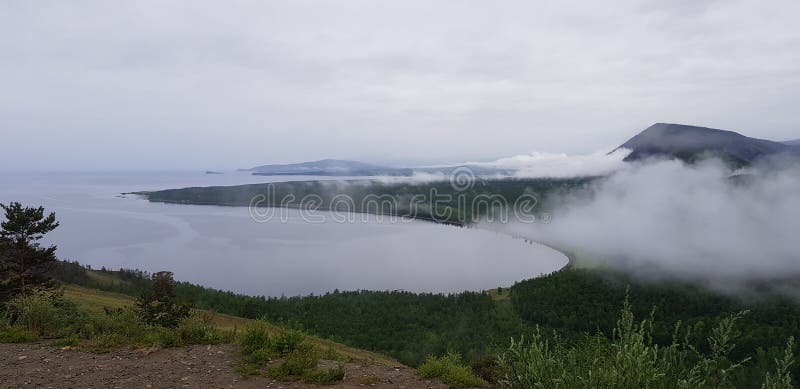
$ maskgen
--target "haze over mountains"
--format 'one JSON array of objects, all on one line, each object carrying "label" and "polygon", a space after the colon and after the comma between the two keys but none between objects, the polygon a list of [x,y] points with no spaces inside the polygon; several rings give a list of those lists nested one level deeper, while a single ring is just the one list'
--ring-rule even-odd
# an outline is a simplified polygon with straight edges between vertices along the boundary
[{"label": "haze over mountains", "polygon": [[243,171],[251,171],[253,175],[298,175],[321,176],[410,176],[416,173],[441,174],[448,174],[461,167],[469,167],[473,173],[479,175],[502,174],[510,174],[512,170],[503,168],[485,167],[468,164],[428,167],[393,167],[376,165],[358,161],[331,159],[322,159],[324,160],[289,164],[273,164],[254,167]]},{"label": "haze over mountains", "polygon": [[[629,150],[623,161],[630,162],[656,157],[667,158],[677,158],[691,162],[702,157],[717,157],[739,165],[747,165],[763,157],[781,154],[800,155],[800,139],[781,142],[748,137],[736,132],[690,125],[667,123],[656,123],[633,137],[613,151],[609,155]],[[415,174],[450,174],[456,169],[467,167],[476,175],[525,175],[526,169],[508,161],[518,159],[522,159],[529,164],[534,165],[540,160],[545,165],[535,171],[544,174],[541,170],[551,170],[554,157],[571,158],[564,155],[546,155],[551,158],[542,158],[542,153],[529,156],[519,156],[486,163],[474,162],[442,166],[422,167],[391,167],[350,160],[326,159],[316,161],[287,164],[269,164],[241,170],[251,172],[256,175],[357,176],[411,176]],[[595,165],[605,163],[613,168],[615,161],[601,161],[595,156],[585,156],[579,165]],[[594,175],[600,173],[594,172],[586,175]]]},{"label": "haze over mountains", "polygon": [[252,171],[254,175],[299,175],[338,176],[363,176],[386,175],[411,175],[411,170],[376,165],[357,161],[330,159],[325,159],[317,161],[288,164],[272,164],[259,166],[244,170]]}]

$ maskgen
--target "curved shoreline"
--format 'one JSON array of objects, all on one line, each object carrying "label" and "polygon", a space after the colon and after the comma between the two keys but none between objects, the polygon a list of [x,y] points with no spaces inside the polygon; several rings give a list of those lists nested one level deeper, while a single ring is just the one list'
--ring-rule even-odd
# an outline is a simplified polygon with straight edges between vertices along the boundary
[{"label": "curved shoreline", "polygon": [[[367,212],[359,210],[347,211],[353,214],[394,217],[409,221],[419,221],[470,229],[482,229],[488,231],[492,231],[516,239],[522,239],[531,244],[535,244],[546,247],[563,255],[566,259],[566,263],[562,266],[555,269],[551,272],[556,272],[570,267],[574,265],[576,261],[575,255],[569,251],[561,249],[553,245],[532,239],[528,237],[497,230],[480,228],[477,223],[468,223],[457,221],[442,220],[434,217],[429,217],[417,215],[401,215],[390,213]],[[133,194],[154,203],[203,206],[239,207],[240,208],[251,206],[240,203],[208,203],[193,201],[173,201],[158,199],[150,199],[146,192],[132,192],[124,194]],[[294,205],[288,204],[285,206],[276,206],[272,205],[262,206],[258,206],[258,208],[263,208],[300,210],[304,208]],[[338,211],[327,207],[318,207],[312,211],[319,212],[331,212]],[[541,277],[543,274],[524,276],[515,282]]]}]

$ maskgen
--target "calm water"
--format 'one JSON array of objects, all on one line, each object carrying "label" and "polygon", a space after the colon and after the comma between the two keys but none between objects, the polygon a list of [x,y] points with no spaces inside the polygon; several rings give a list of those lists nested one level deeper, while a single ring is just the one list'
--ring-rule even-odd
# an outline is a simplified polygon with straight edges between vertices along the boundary
[{"label": "calm water", "polygon": [[96,268],[136,268],[149,271],[170,270],[180,279],[212,287],[250,294],[272,296],[322,293],[336,289],[406,290],[418,292],[448,292],[489,289],[556,270],[566,264],[566,258],[554,250],[487,231],[461,228],[414,221],[395,222],[371,220],[348,223],[305,223],[297,211],[287,210],[286,222],[277,218],[265,223],[254,222],[246,208],[151,203],[134,196],[119,197],[124,192],[196,186],[227,185],[275,181],[306,180],[310,177],[256,177],[243,172],[209,176],[201,172],[110,172],[98,173],[0,174],[0,202],[19,201],[27,205],[42,205],[56,214],[62,225],[48,237],[58,248],[59,258],[78,261]]}]

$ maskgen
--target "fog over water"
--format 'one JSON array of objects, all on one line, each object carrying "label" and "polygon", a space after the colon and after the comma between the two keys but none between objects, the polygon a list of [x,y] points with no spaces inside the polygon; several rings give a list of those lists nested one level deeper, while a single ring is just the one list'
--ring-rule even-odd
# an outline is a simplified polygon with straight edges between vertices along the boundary
[{"label": "fog over water", "polygon": [[364,223],[359,215],[355,223],[307,223],[296,210],[286,210],[286,222],[276,218],[264,223],[253,221],[247,208],[151,203],[136,196],[119,196],[124,192],[195,186],[229,185],[275,181],[310,180],[318,177],[262,177],[241,173],[210,175],[194,172],[111,172],[107,173],[56,173],[0,174],[0,202],[19,201],[26,205],[41,205],[56,213],[61,225],[47,237],[57,246],[60,259],[76,260],[96,268],[136,268],[147,271],[172,270],[177,279],[249,294],[274,296],[322,293],[336,289],[407,290],[418,292],[450,292],[488,289],[556,270],[567,262],[560,252],[485,230],[466,229],[416,221],[392,222],[371,217]]}]

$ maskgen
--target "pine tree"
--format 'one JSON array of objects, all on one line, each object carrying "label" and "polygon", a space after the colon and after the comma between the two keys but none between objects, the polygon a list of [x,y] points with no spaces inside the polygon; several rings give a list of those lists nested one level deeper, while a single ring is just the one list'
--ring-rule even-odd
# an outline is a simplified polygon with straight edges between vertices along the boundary
[{"label": "pine tree", "polygon": [[167,271],[153,273],[152,280],[153,280],[152,289],[145,290],[137,300],[136,305],[141,319],[148,324],[166,327],[177,327],[183,319],[189,316],[190,310],[188,305],[178,303],[175,294],[175,287],[172,273]]},{"label": "pine tree", "polygon": [[17,295],[29,293],[37,289],[50,288],[54,286],[53,280],[44,275],[57,260],[55,254],[56,246],[42,247],[39,241],[49,232],[59,226],[54,213],[45,216],[44,207],[23,207],[19,202],[13,202],[8,205],[0,204],[1,208],[5,211],[5,221],[0,224],[0,301],[5,301]]}]

